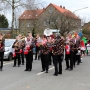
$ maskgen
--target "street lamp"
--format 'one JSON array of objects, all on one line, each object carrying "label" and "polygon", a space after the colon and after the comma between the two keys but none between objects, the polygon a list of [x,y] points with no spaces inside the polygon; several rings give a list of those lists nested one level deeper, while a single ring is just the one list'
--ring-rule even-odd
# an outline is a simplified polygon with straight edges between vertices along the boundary
[{"label": "street lamp", "polygon": [[85,8],[78,9],[72,12],[75,13],[77,11],[88,8],[89,7],[83,7]]},{"label": "street lamp", "polygon": [[[78,9],[74,11],[73,10],[73,14],[77,11],[88,8],[89,7],[85,7]],[[80,24],[80,30],[81,28],[80,32],[82,33],[82,29]]]}]

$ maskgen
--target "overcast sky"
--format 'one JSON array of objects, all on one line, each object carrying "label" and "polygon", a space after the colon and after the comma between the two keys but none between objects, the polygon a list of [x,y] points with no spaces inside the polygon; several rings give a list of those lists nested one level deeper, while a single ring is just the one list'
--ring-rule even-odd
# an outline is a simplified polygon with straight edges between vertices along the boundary
[{"label": "overcast sky", "polygon": [[[89,22],[90,20],[90,0],[41,0],[44,4],[44,6],[47,6],[51,3],[55,4],[59,6],[61,5],[66,7],[65,8],[75,13],[76,15],[83,19],[87,22]],[[7,17],[10,23],[11,23],[12,17],[11,19],[10,13],[7,13]],[[84,8],[87,7],[89,8],[83,9]],[[78,10],[79,11],[76,11],[74,10]],[[77,9],[81,9],[82,10],[80,10]],[[76,12],[74,12],[74,11],[75,11]]]}]

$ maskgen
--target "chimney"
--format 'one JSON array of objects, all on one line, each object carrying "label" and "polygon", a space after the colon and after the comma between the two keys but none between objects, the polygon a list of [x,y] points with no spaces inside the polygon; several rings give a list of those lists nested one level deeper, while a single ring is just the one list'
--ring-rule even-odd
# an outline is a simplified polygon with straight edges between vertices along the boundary
[{"label": "chimney", "polygon": [[38,11],[38,8],[37,9]]},{"label": "chimney", "polygon": [[65,7],[62,8],[65,9]]},{"label": "chimney", "polygon": [[60,5],[60,8],[62,8],[62,5]]}]

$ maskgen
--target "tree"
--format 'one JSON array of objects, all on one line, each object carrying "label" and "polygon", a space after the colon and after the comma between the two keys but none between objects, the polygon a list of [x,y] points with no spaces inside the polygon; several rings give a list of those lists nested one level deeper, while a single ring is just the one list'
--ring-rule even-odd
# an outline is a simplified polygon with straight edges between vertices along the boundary
[{"label": "tree", "polygon": [[78,17],[77,19],[73,13],[71,16],[71,13],[66,12],[62,14],[63,13],[57,12],[58,13],[54,12],[50,15],[46,16],[49,23],[48,22],[48,26],[49,28],[58,29],[60,30],[60,34],[63,35],[65,34],[63,33],[68,33],[75,30],[76,31],[77,29],[77,32],[80,27],[81,29],[80,25],[81,27],[81,21]]},{"label": "tree", "polygon": [[[33,1],[33,3],[31,3],[30,7],[31,6],[32,6],[32,8],[35,3],[35,0],[2,0],[1,2],[0,0],[0,6],[4,4],[3,8],[5,8],[6,9],[5,7],[9,7],[7,9],[10,9],[11,9],[12,13],[12,36],[13,34],[14,27],[15,19],[15,12],[16,8],[17,10],[21,8],[21,7],[26,8],[24,7],[28,6],[26,2],[29,1],[27,2],[32,2]],[[38,4],[39,3],[36,4],[37,6]],[[0,7],[0,9],[1,9],[1,8]]]},{"label": "tree", "polygon": [[0,28],[7,28],[9,24],[8,25],[8,20],[7,19],[4,15],[0,15]]},{"label": "tree", "polygon": [[[29,23],[28,20],[26,19],[27,17],[27,15],[24,15],[24,19],[25,29],[25,35],[27,31],[32,31],[32,34],[35,35],[36,33],[36,31],[38,28],[42,23],[43,22],[39,22],[41,21],[37,19],[39,18],[38,11],[39,13],[41,9],[39,9],[40,5],[42,8],[42,4],[44,7],[45,1],[44,3],[39,1],[40,0],[27,0],[26,3],[25,7],[28,11],[29,9],[31,13],[30,12],[30,16],[33,16],[32,21],[31,19]],[[27,29],[27,24],[29,24],[30,26],[29,25]],[[38,1],[38,2],[37,3],[37,1]],[[28,12],[27,11],[27,13],[28,13]],[[26,14],[26,13],[25,12],[25,14]],[[27,22],[28,22],[28,23],[27,23]]]}]

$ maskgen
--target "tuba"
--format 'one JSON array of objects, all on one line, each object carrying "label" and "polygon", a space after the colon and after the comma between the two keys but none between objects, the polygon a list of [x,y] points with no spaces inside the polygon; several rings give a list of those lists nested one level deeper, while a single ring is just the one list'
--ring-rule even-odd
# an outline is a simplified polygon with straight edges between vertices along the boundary
[{"label": "tuba", "polygon": [[52,29],[47,28],[49,29],[45,29],[44,32],[45,37],[46,36],[49,36],[53,34],[51,30]]}]

